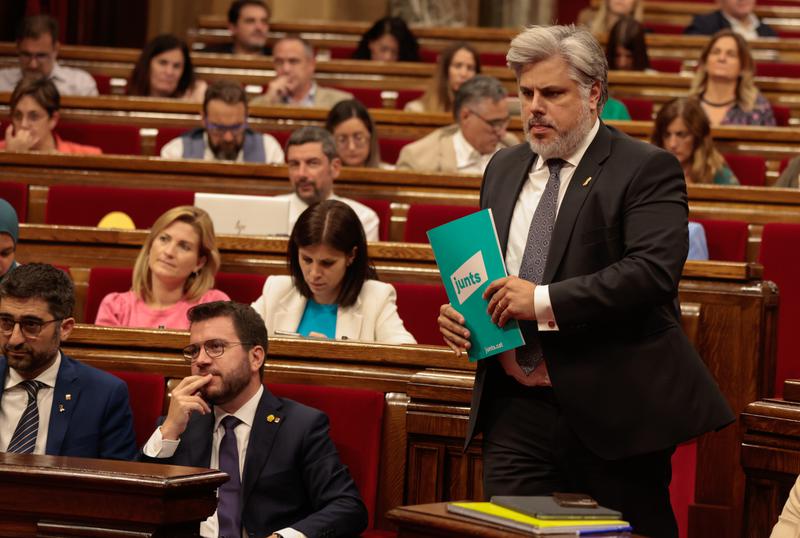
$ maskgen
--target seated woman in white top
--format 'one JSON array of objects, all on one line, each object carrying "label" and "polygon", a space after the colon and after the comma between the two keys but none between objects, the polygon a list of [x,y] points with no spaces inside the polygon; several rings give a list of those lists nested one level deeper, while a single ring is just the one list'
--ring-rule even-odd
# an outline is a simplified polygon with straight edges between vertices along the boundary
[{"label": "seated woman in white top", "polygon": [[416,340],[405,328],[397,312],[395,289],[389,284],[378,281],[376,273],[369,260],[364,230],[356,213],[345,203],[335,200],[327,200],[308,207],[299,217],[290,236],[287,256],[290,275],[270,276],[265,283],[262,296],[251,305],[265,321],[269,334],[295,333],[300,335],[376,342],[390,344],[414,344]]}]

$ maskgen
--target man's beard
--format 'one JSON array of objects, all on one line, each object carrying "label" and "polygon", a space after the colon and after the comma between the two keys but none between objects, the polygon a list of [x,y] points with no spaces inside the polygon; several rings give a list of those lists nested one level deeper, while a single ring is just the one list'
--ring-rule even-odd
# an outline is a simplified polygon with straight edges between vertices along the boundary
[{"label": "man's beard", "polygon": [[[544,161],[554,157],[565,158],[571,155],[578,147],[591,129],[595,120],[590,111],[588,102],[584,101],[579,112],[578,122],[573,129],[563,132],[543,115],[535,115],[523,123],[525,137],[533,151]],[[549,126],[555,130],[556,136],[550,141],[540,141],[530,134],[531,127],[536,124]]]},{"label": "man's beard", "polygon": [[209,385],[205,385],[201,390],[201,394],[206,401],[214,405],[224,405],[239,396],[249,383],[252,375],[249,369],[249,363],[242,360],[241,367],[227,374],[222,375],[213,368],[199,372],[199,375],[205,375],[209,373],[218,377],[222,383],[222,387],[218,390],[210,392]]},{"label": "man's beard", "polygon": [[[313,183],[309,182],[304,179],[300,179],[295,185],[295,192],[300,199],[304,201],[307,205],[311,205],[323,201],[323,197],[322,193],[318,187]],[[310,195],[306,194],[301,194],[300,184],[308,184],[312,186],[313,190],[313,194]]]},{"label": "man's beard", "polygon": [[214,144],[209,138],[209,146],[214,156],[218,160],[228,160],[235,161],[243,145],[243,139],[241,142],[237,141],[227,142],[223,141],[218,144]]},{"label": "man's beard", "polygon": [[[39,351],[35,351],[25,342],[15,346],[11,346],[7,344],[3,346],[3,351],[9,366],[22,374],[33,373],[47,368],[55,359],[57,354],[60,341],[58,334],[54,334],[52,340],[53,346],[46,350]],[[14,356],[9,352],[23,353],[23,357]]]}]

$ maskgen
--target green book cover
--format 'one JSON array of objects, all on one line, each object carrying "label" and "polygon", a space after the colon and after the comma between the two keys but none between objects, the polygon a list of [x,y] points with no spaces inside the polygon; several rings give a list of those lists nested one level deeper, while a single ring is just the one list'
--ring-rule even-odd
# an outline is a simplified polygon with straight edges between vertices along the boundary
[{"label": "green book cover", "polygon": [[510,320],[502,329],[493,323],[487,311],[488,303],[482,296],[489,283],[507,275],[491,209],[485,209],[430,230],[427,233],[450,303],[466,319],[466,326],[470,333],[471,346],[468,353],[470,360],[479,360],[524,345],[524,341],[516,320]]}]

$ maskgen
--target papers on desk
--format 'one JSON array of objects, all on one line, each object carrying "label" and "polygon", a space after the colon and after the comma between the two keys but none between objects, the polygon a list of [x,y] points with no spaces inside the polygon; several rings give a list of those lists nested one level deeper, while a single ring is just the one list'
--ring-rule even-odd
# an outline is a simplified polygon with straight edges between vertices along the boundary
[{"label": "papers on desk", "polygon": [[523,345],[524,341],[516,320],[509,320],[502,329],[495,325],[487,312],[488,302],[481,296],[489,283],[507,275],[491,210],[485,209],[427,231],[427,233],[450,304],[464,316],[470,335],[471,346],[468,354],[471,361],[482,359]]},{"label": "papers on desk", "polygon": [[603,520],[599,519],[566,519],[562,520],[537,518],[487,502],[453,502],[447,504],[447,510],[453,513],[481,520],[535,535],[533,536],[566,535],[578,536],[607,533],[632,531],[632,529],[628,522],[618,519]]}]

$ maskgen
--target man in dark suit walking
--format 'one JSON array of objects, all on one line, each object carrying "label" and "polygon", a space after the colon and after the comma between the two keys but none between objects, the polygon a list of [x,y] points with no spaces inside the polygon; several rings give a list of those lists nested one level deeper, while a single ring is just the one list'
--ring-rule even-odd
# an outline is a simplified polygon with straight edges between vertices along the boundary
[{"label": "man in dark suit walking", "polygon": [[123,381],[112,375],[74,360],[60,351],[60,343],[69,337],[75,322],[72,317],[74,294],[72,282],[64,272],[50,265],[34,263],[20,266],[5,276],[0,287],[0,343],[3,353],[0,363],[0,450],[6,452],[116,459],[132,459],[137,454],[127,387]]},{"label": "man in dark suit walking", "polygon": [[356,535],[367,526],[367,512],[349,472],[341,462],[328,433],[328,419],[322,412],[287,399],[276,398],[261,383],[267,348],[267,331],[262,319],[250,306],[219,301],[198,305],[189,311],[191,344],[184,349],[184,355],[191,364],[192,375],[183,379],[173,391],[169,411],[163,422],[146,444],[140,457],[143,461],[216,468],[229,473],[231,480],[219,488],[217,512],[200,526],[201,537],[240,538],[244,532],[247,536],[327,538]]},{"label": "man in dark suit walking", "polygon": [[748,40],[763,37],[779,37],[774,29],[759,19],[754,12],[756,0],[719,0],[720,9],[706,14],[695,15],[690,24],[683,30],[686,35],[712,35],[721,30],[730,28]]},{"label": "man in dark suit walking", "polygon": [[[527,143],[499,151],[488,165],[481,190],[481,207],[492,209],[509,276],[489,284],[485,291],[493,321],[502,326],[510,319],[519,319],[527,345],[478,363],[467,442],[483,431],[485,496],[548,494],[558,490],[588,493],[604,505],[620,510],[639,533],[655,537],[678,536],[669,498],[670,458],[676,444],[729,423],[735,418],[707,370],[680,327],[677,287],[688,249],[687,198],[681,167],[675,158],[660,149],[632,139],[598,120],[607,96],[607,65],[602,49],[588,31],[570,26],[531,27],[513,39],[507,58],[517,77]],[[438,322],[447,343],[459,354],[470,345],[464,318],[448,305],[443,305]]]}]

